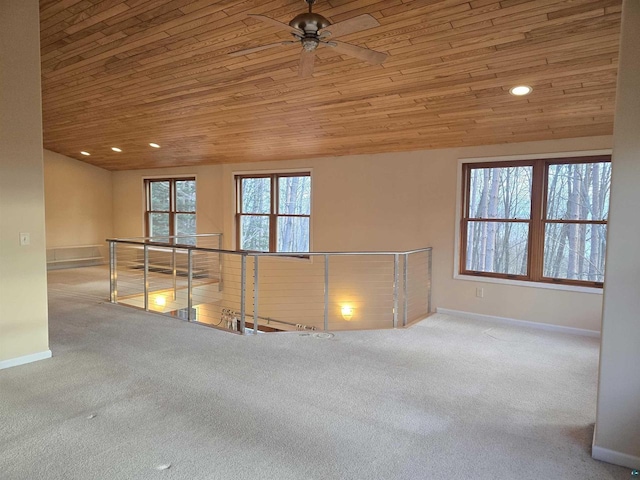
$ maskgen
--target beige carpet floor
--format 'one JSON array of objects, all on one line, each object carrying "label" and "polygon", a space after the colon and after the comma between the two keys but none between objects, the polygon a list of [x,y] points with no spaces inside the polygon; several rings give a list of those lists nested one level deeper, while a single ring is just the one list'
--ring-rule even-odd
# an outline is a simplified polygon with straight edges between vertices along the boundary
[{"label": "beige carpet floor", "polygon": [[170,318],[104,303],[108,286],[104,269],[88,268],[50,273],[50,324],[52,359],[0,371],[0,476],[1,480],[182,479],[464,479],[545,480],[630,479],[630,471],[590,459],[596,397],[598,340],[435,315],[408,330],[337,333],[329,340],[298,332],[242,337]]}]

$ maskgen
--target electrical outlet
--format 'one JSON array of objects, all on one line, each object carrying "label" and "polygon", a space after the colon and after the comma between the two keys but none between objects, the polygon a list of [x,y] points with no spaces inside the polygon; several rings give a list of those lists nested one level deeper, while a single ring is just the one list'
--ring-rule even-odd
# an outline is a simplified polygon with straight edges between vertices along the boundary
[{"label": "electrical outlet", "polygon": [[483,288],[476,288],[476,297],[478,298],[482,298],[484,297],[484,293]]},{"label": "electrical outlet", "polygon": [[30,245],[30,234],[28,233],[20,233],[19,235],[20,241],[20,245],[22,246],[26,246]]}]

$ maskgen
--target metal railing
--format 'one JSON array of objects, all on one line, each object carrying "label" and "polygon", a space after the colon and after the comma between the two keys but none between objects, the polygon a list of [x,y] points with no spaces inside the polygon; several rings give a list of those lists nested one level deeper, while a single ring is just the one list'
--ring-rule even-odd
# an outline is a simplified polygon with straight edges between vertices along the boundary
[{"label": "metal railing", "polygon": [[397,328],[426,317],[431,311],[431,288],[432,248],[425,248],[401,252],[325,252],[271,253],[226,250],[221,248],[222,234],[192,236],[114,239],[108,239],[110,256],[110,301],[181,318],[185,320],[241,333],[296,330],[349,330]]}]

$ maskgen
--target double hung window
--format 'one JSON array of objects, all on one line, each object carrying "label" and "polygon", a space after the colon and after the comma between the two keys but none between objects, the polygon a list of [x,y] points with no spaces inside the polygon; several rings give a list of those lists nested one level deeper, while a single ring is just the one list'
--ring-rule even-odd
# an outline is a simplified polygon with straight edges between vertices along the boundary
[{"label": "double hung window", "polygon": [[460,274],[601,287],[604,280],[606,239],[611,173],[610,156],[546,159],[517,162],[463,163],[463,208],[461,225]]},{"label": "double hung window", "polygon": [[310,247],[311,187],[311,177],[309,172],[301,173],[250,175],[240,175],[236,177],[236,226],[237,248],[243,250],[270,252],[308,252]]},{"label": "double hung window", "polygon": [[[145,179],[146,207],[145,221],[147,237],[154,237],[154,240],[166,242],[170,237],[181,236],[190,236],[196,234],[196,185],[195,178],[169,178],[165,179]],[[178,243],[192,243],[192,239],[178,240]]]}]

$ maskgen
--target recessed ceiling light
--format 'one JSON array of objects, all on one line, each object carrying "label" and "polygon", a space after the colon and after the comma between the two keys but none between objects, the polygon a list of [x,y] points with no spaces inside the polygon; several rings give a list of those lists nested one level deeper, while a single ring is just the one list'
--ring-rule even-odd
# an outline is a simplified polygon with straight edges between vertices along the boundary
[{"label": "recessed ceiling light", "polygon": [[122,150],[120,148],[116,147],[112,147],[111,149],[115,152],[122,152]]},{"label": "recessed ceiling light", "polygon": [[79,153],[83,154],[81,155],[90,156],[90,153],[86,152],[87,151],[82,151]]},{"label": "recessed ceiling light", "polygon": [[154,148],[161,148],[159,147],[161,146],[156,143],[149,143],[149,147],[150,146]]},{"label": "recessed ceiling light", "polygon": [[511,88],[509,91],[510,94],[516,96],[522,96],[530,94],[533,90],[532,87],[524,85],[519,85],[521,86],[516,86]]}]

